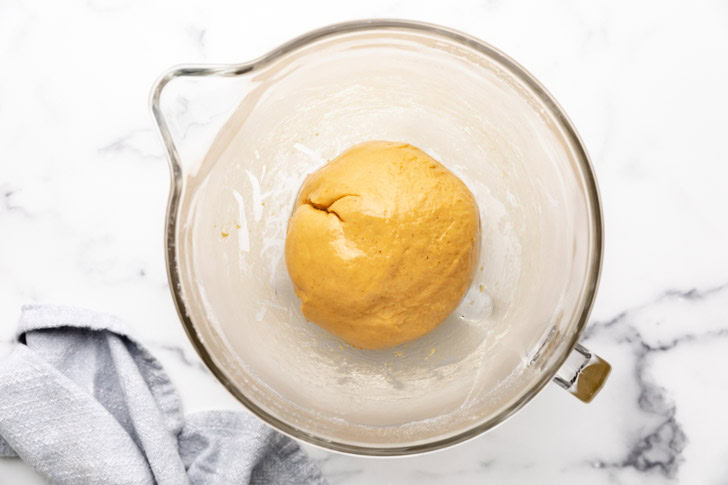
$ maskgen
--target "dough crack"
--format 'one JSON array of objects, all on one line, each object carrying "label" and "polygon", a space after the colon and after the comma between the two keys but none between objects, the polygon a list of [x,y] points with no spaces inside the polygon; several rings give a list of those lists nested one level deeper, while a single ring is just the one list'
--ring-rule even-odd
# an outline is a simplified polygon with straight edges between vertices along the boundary
[{"label": "dough crack", "polygon": [[338,197],[327,204],[318,203],[308,198],[305,203],[306,204],[317,210],[331,214],[335,215],[341,222],[345,222],[341,215],[336,212],[331,206],[340,200],[347,197],[357,197],[357,194],[345,194]]}]

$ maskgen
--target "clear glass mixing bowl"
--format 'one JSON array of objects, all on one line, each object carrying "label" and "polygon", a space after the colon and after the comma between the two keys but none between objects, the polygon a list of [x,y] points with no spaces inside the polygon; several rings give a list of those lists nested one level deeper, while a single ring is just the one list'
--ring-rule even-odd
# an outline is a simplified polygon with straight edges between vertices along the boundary
[{"label": "clear glass mixing bowl", "polygon": [[[302,36],[248,64],[177,67],[160,78],[152,93],[152,108],[168,152],[172,173],[166,235],[170,287],[185,330],[205,363],[223,384],[256,415],[284,433],[334,450],[371,455],[401,455],[438,449],[485,432],[523,406],[552,379],[584,401],[590,401],[609,373],[609,365],[578,344],[595,295],[602,256],[602,221],[597,186],[586,152],[570,121],[547,91],[515,61],[479,40],[442,27],[405,21],[371,20],[334,25]],[[479,270],[461,306],[438,328],[421,339],[392,349],[368,351],[353,348],[303,318],[284,264],[283,249],[287,223],[297,189],[305,176],[349,146],[368,140],[406,141],[424,150],[457,173],[477,197],[483,228]]]}]

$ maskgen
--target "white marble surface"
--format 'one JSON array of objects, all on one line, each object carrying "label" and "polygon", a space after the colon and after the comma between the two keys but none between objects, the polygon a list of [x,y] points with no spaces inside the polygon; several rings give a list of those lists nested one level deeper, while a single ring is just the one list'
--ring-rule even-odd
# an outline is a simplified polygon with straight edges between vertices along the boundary
[{"label": "white marble surface", "polygon": [[[8,351],[21,305],[27,302],[67,303],[108,311],[124,317],[159,356],[178,385],[186,410],[240,407],[202,366],[182,332],[169,294],[163,260],[163,222],[168,184],[167,164],[149,114],[147,98],[152,81],[167,67],[182,62],[234,62],[252,59],[293,36],[332,22],[365,17],[402,17],[444,24],[478,36],[509,53],[542,81],[569,113],[591,152],[602,191],[606,228],[606,251],[602,282],[586,343],[615,366],[604,392],[588,407],[552,385],[519,414],[492,432],[451,449],[421,457],[389,460],[362,459],[310,449],[332,484],[405,483],[728,483],[727,413],[728,315],[728,153],[725,146],[728,127],[728,3],[719,0],[694,2],[428,1],[222,2],[103,0],[52,2],[0,0],[0,356]],[[43,482],[17,460],[0,460],[0,484]]]}]

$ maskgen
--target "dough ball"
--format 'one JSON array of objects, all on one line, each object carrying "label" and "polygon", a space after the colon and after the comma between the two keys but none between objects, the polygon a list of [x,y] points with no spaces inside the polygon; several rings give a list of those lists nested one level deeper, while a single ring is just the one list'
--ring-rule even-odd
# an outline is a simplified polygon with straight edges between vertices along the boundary
[{"label": "dough ball", "polygon": [[398,345],[420,337],[438,326],[458,305],[472,281],[478,257],[480,225],[478,207],[472,194],[462,181],[437,161],[416,147],[403,143],[373,141],[354,146],[306,178],[299,192],[288,227],[285,251],[287,267],[306,318],[361,349],[377,349]]}]

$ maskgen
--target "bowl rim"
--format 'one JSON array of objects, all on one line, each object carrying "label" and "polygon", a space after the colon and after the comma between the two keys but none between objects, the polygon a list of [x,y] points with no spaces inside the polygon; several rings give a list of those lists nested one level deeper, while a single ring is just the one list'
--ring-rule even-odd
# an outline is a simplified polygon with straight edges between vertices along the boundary
[{"label": "bowl rim", "polygon": [[[325,449],[349,454],[382,457],[389,457],[419,454],[442,449],[471,439],[499,425],[528,403],[552,380],[580,339],[590,315],[599,283],[603,259],[603,216],[599,191],[592,164],[582,141],[572,123],[554,97],[525,68],[496,48],[477,38],[453,29],[425,22],[397,19],[365,19],[338,23],[314,30],[295,38],[252,61],[245,63],[213,65],[180,65],[172,68],[155,81],[150,97],[150,106],[168,154],[171,177],[165,224],[165,256],[169,286],[178,316],[189,339],[205,365],[227,390],[251,412],[266,423],[286,435]],[[352,32],[405,30],[443,37],[470,48],[494,60],[531,89],[536,97],[545,104],[558,123],[577,158],[584,177],[592,226],[592,248],[576,331],[572,334],[564,351],[541,376],[521,397],[495,416],[455,435],[428,442],[408,446],[386,447],[357,445],[330,440],[302,430],[272,415],[245,396],[216,363],[200,338],[189,315],[182,293],[177,254],[176,236],[183,182],[183,171],[178,153],[160,107],[161,92],[165,85],[176,78],[184,76],[239,76],[261,68],[282,56],[288,54],[319,40]]]}]

